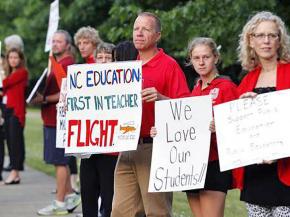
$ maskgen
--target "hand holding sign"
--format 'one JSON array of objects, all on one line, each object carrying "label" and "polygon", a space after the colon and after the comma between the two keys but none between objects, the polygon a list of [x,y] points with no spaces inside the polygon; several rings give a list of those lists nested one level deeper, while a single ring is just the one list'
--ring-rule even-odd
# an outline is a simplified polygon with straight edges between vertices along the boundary
[{"label": "hand holding sign", "polygon": [[253,98],[257,96],[258,94],[254,92],[247,92],[243,94],[238,98],[242,99],[247,98]]},{"label": "hand holding sign", "polygon": [[154,138],[157,134],[157,130],[156,127],[152,126],[154,127],[151,127],[150,132],[150,137]]}]

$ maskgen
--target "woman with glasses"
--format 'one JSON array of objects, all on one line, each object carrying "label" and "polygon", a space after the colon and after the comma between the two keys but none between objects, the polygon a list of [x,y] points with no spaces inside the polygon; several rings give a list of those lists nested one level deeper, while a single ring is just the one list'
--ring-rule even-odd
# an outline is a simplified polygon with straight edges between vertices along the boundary
[{"label": "woman with glasses", "polygon": [[[284,22],[277,16],[269,12],[259,12],[250,19],[244,27],[240,38],[238,51],[240,60],[244,69],[250,71],[244,78],[239,86],[238,90],[241,98],[254,97],[259,94],[286,89],[290,88],[290,45],[289,36],[287,33]],[[257,164],[248,166],[235,170],[235,178],[237,186],[241,189],[241,200],[246,202],[249,217],[263,216],[268,217],[272,216],[276,217],[281,216],[285,217],[290,216],[290,158],[285,158],[274,161],[265,160],[262,164]]]}]

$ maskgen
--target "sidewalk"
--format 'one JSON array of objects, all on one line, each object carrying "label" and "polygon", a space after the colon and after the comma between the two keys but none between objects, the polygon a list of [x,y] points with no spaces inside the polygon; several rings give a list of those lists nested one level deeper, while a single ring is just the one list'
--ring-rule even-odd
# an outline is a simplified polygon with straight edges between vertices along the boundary
[{"label": "sidewalk", "polygon": [[[0,217],[33,217],[38,216],[36,213],[37,210],[49,204],[54,199],[55,195],[50,193],[55,187],[55,179],[43,173],[30,168],[27,165],[24,172],[21,172],[21,183],[18,185],[0,186]],[[71,214],[65,216],[70,217],[75,217],[77,213],[81,213],[81,205]],[[4,180],[7,177],[8,173],[4,171],[3,176]]]}]

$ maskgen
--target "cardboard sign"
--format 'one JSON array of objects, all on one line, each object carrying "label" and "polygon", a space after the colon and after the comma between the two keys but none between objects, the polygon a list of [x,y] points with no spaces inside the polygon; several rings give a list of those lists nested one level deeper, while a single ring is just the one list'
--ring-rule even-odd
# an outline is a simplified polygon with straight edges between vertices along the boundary
[{"label": "cardboard sign", "polygon": [[45,52],[47,52],[51,50],[52,43],[52,39],[53,35],[57,30],[58,29],[59,17],[59,0],[55,0],[55,1],[51,3],[50,8],[49,21],[47,34],[46,39],[45,48]]},{"label": "cardboard sign", "polygon": [[66,102],[67,108],[67,145],[65,149],[65,153],[98,153],[115,152],[133,150],[137,148],[141,124],[142,108],[141,90],[142,82],[142,72],[141,61],[129,61],[127,62],[120,62],[101,64],[89,64],[73,65],[68,67],[67,86],[68,90]]},{"label": "cardboard sign", "polygon": [[56,147],[59,148],[65,148],[67,140],[66,139],[66,105],[67,87],[67,79],[65,78],[62,79],[60,95],[59,101],[56,107],[57,107],[57,123],[56,130],[57,128],[56,139]]},{"label": "cardboard sign", "polygon": [[214,111],[220,166],[221,171],[223,171],[252,164],[260,163],[264,160],[273,160],[290,156],[290,139],[289,128],[290,118],[289,114],[290,108],[290,90],[283,90],[259,95],[253,99],[251,98],[241,99],[214,106]]},{"label": "cardboard sign", "polygon": [[180,99],[159,101],[155,103],[155,125],[157,129],[157,136],[154,138],[149,187],[149,192],[162,192],[179,191],[183,190],[203,188],[207,169],[210,144],[210,133],[209,128],[212,117],[212,104],[210,96],[200,96]]}]

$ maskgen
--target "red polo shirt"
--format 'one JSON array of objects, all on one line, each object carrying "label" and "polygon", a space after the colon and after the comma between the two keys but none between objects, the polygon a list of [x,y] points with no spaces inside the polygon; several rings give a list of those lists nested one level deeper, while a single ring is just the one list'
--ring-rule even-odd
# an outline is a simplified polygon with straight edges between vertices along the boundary
[{"label": "red polo shirt", "polygon": [[[49,103],[45,105],[42,105],[41,113],[44,124],[44,126],[49,127],[56,127],[56,119],[57,113],[56,106],[57,102],[55,103]],[[60,90],[57,83],[55,75],[56,72],[52,71],[54,70],[52,69],[46,80],[46,83],[44,91],[44,96],[52,95],[57,93],[61,91]],[[73,57],[69,56],[67,56],[57,62],[61,64],[65,71],[66,73],[67,71],[67,67],[75,63]]]},{"label": "red polo shirt", "polygon": [[[163,49],[159,49],[158,53],[149,61],[142,66],[143,89],[150,87],[155,87],[159,93],[166,96],[170,98],[176,98],[188,96],[190,92],[189,91],[184,74],[180,67],[175,60],[171,57],[164,53]],[[141,129],[141,137],[149,137],[151,127],[154,126],[155,118],[154,102],[143,102],[142,120]]]},{"label": "red polo shirt", "polygon": [[[228,79],[224,77],[220,76],[216,78],[203,90],[202,89],[201,90],[202,84],[201,80],[199,80],[192,91],[191,95],[196,96],[211,95],[213,106],[216,105],[230,101],[234,100],[238,98],[238,94],[236,85]],[[212,132],[211,139],[209,158],[209,162],[210,161],[218,160],[218,152],[217,147],[216,134]]]},{"label": "red polo shirt", "polygon": [[11,73],[8,77],[3,80],[3,89],[4,93],[7,97],[7,105],[6,103],[7,108],[13,109],[14,114],[18,119],[22,127],[24,127],[25,123],[26,104],[25,99],[25,91],[27,87],[28,83],[28,72],[25,68],[21,67],[22,68],[18,68],[15,72]]}]

